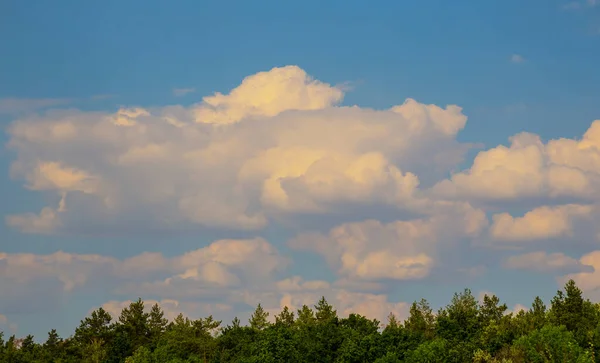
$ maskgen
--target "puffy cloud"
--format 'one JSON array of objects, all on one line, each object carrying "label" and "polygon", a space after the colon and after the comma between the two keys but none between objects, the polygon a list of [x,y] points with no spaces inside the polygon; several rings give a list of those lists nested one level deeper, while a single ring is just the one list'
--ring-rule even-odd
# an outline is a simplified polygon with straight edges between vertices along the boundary
[{"label": "puffy cloud", "polygon": [[341,101],[343,97],[343,93],[341,89],[329,85],[313,79],[303,70],[296,66],[279,67],[267,72],[261,72],[245,78],[239,86],[226,95],[218,93],[212,96],[204,97],[202,103],[196,106],[193,110],[197,122],[216,124],[225,124],[237,122],[249,116],[274,116],[284,111],[291,110],[319,110],[335,104]]},{"label": "puffy cloud", "polygon": [[516,269],[531,270],[541,272],[563,271],[568,270],[583,270],[586,266],[579,261],[562,253],[553,253],[549,254],[542,251],[538,251],[509,257],[505,262],[505,266],[512,269]]},{"label": "puffy cloud", "polygon": [[469,206],[456,204],[440,205],[435,204],[431,218],[397,221],[386,224],[374,220],[352,223],[346,223],[332,229],[328,235],[316,234],[308,234],[299,236],[290,242],[290,246],[297,249],[312,250],[324,256],[330,265],[344,278],[370,281],[385,279],[402,280],[419,279],[427,276],[435,265],[441,240],[447,243],[463,237],[477,235],[487,223],[484,213]]},{"label": "puffy cloud", "polygon": [[429,183],[433,175],[446,172],[461,160],[468,146],[459,144],[454,137],[465,126],[466,118],[458,106],[441,107],[422,104],[410,99],[400,105],[381,111],[352,107],[333,107],[343,99],[342,89],[314,80],[298,67],[289,66],[255,74],[247,78],[227,95],[217,93],[190,107],[170,106],[154,109],[138,107],[123,108],[112,114],[71,110],[52,111],[15,120],[9,128],[9,147],[17,154],[10,171],[13,178],[24,180],[28,189],[60,196],[61,205],[49,205],[39,214],[26,214],[9,217],[7,223],[25,232],[40,233],[101,230],[109,227],[133,229],[132,222],[170,229],[186,224],[214,227],[256,230],[265,227],[273,218],[282,218],[282,213],[321,213],[347,210],[348,203],[386,205],[405,210],[418,210],[428,200],[419,188],[423,180]]},{"label": "puffy cloud", "polygon": [[[254,306],[260,301],[270,312],[314,304],[324,294],[342,315],[355,311],[384,321],[390,311],[405,318],[408,308],[407,303],[390,301],[384,292],[388,282],[423,279],[453,264],[456,255],[471,256],[460,249],[480,238],[511,241],[575,237],[580,221],[593,225],[596,220],[600,169],[600,120],[593,123],[581,139],[558,139],[545,142],[537,135],[523,132],[512,137],[508,146],[500,145],[478,153],[468,170],[453,172],[470,146],[455,140],[468,121],[460,107],[423,104],[411,99],[385,110],[340,106],[345,89],[315,80],[299,67],[289,66],[251,75],[232,91],[211,95],[190,106],[126,107],[111,113],[58,110],[18,118],[8,127],[9,147],[15,154],[10,176],[23,182],[25,188],[48,197],[44,208],[38,211],[5,217],[8,225],[27,233],[92,233],[105,230],[135,232],[203,227],[257,231],[275,223],[274,230],[301,233],[288,243],[293,249],[311,251],[323,256],[338,280],[305,280],[298,276],[284,278],[280,273],[291,262],[264,239],[223,240],[176,257],[148,251],[127,259],[91,254],[0,254],[1,290],[19,294],[45,288],[44,293],[70,293],[78,289],[102,289],[111,294],[104,306],[115,314],[129,303],[129,298],[146,295],[163,306],[170,318],[179,310],[190,316],[237,313],[239,303]],[[562,253],[536,252],[508,258],[504,266],[542,271],[577,270],[573,275],[585,288],[596,289],[598,258],[592,253],[577,261]],[[485,258],[470,268],[450,267],[467,275],[482,274],[489,259]],[[529,212],[517,217],[512,207],[522,208],[525,201]],[[472,248],[473,255],[486,253]],[[13,314],[0,304],[0,311]]]},{"label": "puffy cloud", "polygon": [[433,189],[436,194],[443,197],[474,198],[485,200],[514,200],[525,197],[547,197],[551,198],[570,197],[597,200],[598,194],[598,179],[600,172],[600,119],[593,122],[581,140],[565,139],[550,140],[545,145],[537,135],[526,133],[520,133],[510,138],[510,147],[501,145],[479,153],[475,158],[470,169],[454,174],[450,179],[439,182]]},{"label": "puffy cloud", "polygon": [[572,219],[589,217],[593,210],[592,206],[582,205],[562,205],[564,206],[552,207],[543,206],[528,212],[521,217],[516,218],[507,213],[495,214],[493,217],[493,223],[490,229],[491,236],[495,239],[509,241],[517,241],[532,240],[568,236],[572,234]]}]

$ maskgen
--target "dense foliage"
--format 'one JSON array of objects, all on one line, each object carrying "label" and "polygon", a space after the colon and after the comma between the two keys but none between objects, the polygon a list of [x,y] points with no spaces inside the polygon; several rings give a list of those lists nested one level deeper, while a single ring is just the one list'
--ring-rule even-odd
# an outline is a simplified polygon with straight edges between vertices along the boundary
[{"label": "dense foliage", "polygon": [[158,305],[146,312],[142,299],[130,304],[115,321],[106,311],[100,308],[84,319],[70,338],[61,339],[53,329],[44,344],[37,344],[31,335],[18,342],[13,335],[6,342],[0,334],[0,362],[101,362],[154,363],[197,362],[349,362],[372,362],[381,363],[404,362],[600,362],[600,306],[582,297],[582,291],[570,280],[562,291],[558,291],[548,309],[539,297],[535,299],[530,309],[516,314],[507,313],[507,307],[495,296],[486,296],[480,304],[468,289],[455,295],[449,305],[434,313],[425,300],[413,303],[408,318],[401,323],[391,313],[383,330],[379,321],[355,314],[340,319],[332,306],[323,297],[314,308],[303,306],[297,313],[285,308],[271,323],[267,312],[259,305],[246,327],[236,318],[231,324],[223,327],[213,317],[191,320],[180,315],[169,323]]}]

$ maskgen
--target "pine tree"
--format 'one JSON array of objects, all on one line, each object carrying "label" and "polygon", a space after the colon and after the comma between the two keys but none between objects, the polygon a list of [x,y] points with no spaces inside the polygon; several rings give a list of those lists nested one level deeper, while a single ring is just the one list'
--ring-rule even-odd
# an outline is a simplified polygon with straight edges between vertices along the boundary
[{"label": "pine tree", "polygon": [[317,322],[326,322],[337,318],[337,312],[333,308],[333,306],[328,303],[323,295],[315,307],[315,311],[316,311],[315,315]]},{"label": "pine tree", "polygon": [[269,324],[268,319],[269,313],[265,311],[262,307],[260,303],[259,303],[256,309],[249,320],[250,326],[252,328],[258,330],[262,330],[266,328]]},{"label": "pine tree", "polygon": [[288,327],[292,326],[294,323],[294,312],[290,311],[288,307],[286,305],[283,310],[280,313],[280,314],[275,317],[277,326],[278,325]]},{"label": "pine tree", "polygon": [[297,310],[297,315],[296,324],[303,325],[310,325],[314,323],[316,321],[313,310],[309,307],[307,305],[303,305],[301,309]]},{"label": "pine tree", "polygon": [[158,304],[154,304],[151,309],[148,319],[148,329],[150,333],[150,337],[154,344],[157,342],[160,337],[164,332],[168,324],[168,320],[164,317],[164,313]]}]

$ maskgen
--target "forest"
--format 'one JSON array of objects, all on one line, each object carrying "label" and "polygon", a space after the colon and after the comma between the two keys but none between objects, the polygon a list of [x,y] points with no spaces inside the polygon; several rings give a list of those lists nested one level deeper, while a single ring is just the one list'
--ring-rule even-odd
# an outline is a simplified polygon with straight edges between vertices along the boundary
[{"label": "forest", "polygon": [[486,296],[479,302],[468,289],[454,295],[447,306],[434,312],[426,300],[415,301],[406,320],[401,321],[391,313],[385,323],[356,314],[340,318],[334,307],[322,297],[314,307],[304,306],[295,312],[285,308],[272,319],[259,304],[246,325],[236,318],[226,326],[211,316],[194,320],[180,315],[169,323],[158,304],[146,309],[141,298],[132,303],[115,319],[101,307],[83,319],[70,337],[62,338],[52,329],[43,343],[39,343],[30,335],[22,339],[0,335],[0,362],[20,363],[30,362],[159,363],[200,362],[349,362],[389,363],[396,362],[578,362],[600,362],[600,304],[586,300],[574,281],[570,280],[558,291],[547,306],[537,296],[528,310],[510,314],[497,296]]}]

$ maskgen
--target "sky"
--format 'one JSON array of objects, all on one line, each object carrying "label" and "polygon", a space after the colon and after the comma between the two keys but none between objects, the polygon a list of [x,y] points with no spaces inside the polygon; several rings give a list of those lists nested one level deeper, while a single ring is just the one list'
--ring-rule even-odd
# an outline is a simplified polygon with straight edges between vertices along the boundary
[{"label": "sky", "polygon": [[600,2],[592,0],[420,1],[205,1],[107,0],[103,2],[11,0],[0,2],[0,122],[2,126],[0,161],[0,330],[19,336],[33,334],[41,341],[52,327],[67,337],[91,310],[102,306],[115,317],[131,301],[141,297],[149,305],[157,302],[171,319],[180,312],[194,319],[211,315],[227,324],[236,316],[245,321],[259,302],[273,315],[285,306],[296,309],[325,296],[342,315],[355,312],[384,321],[390,311],[404,319],[412,302],[426,297],[435,309],[446,305],[454,293],[470,287],[474,295],[497,294],[511,311],[528,308],[537,294],[547,302],[572,277],[592,300],[600,300]]}]

